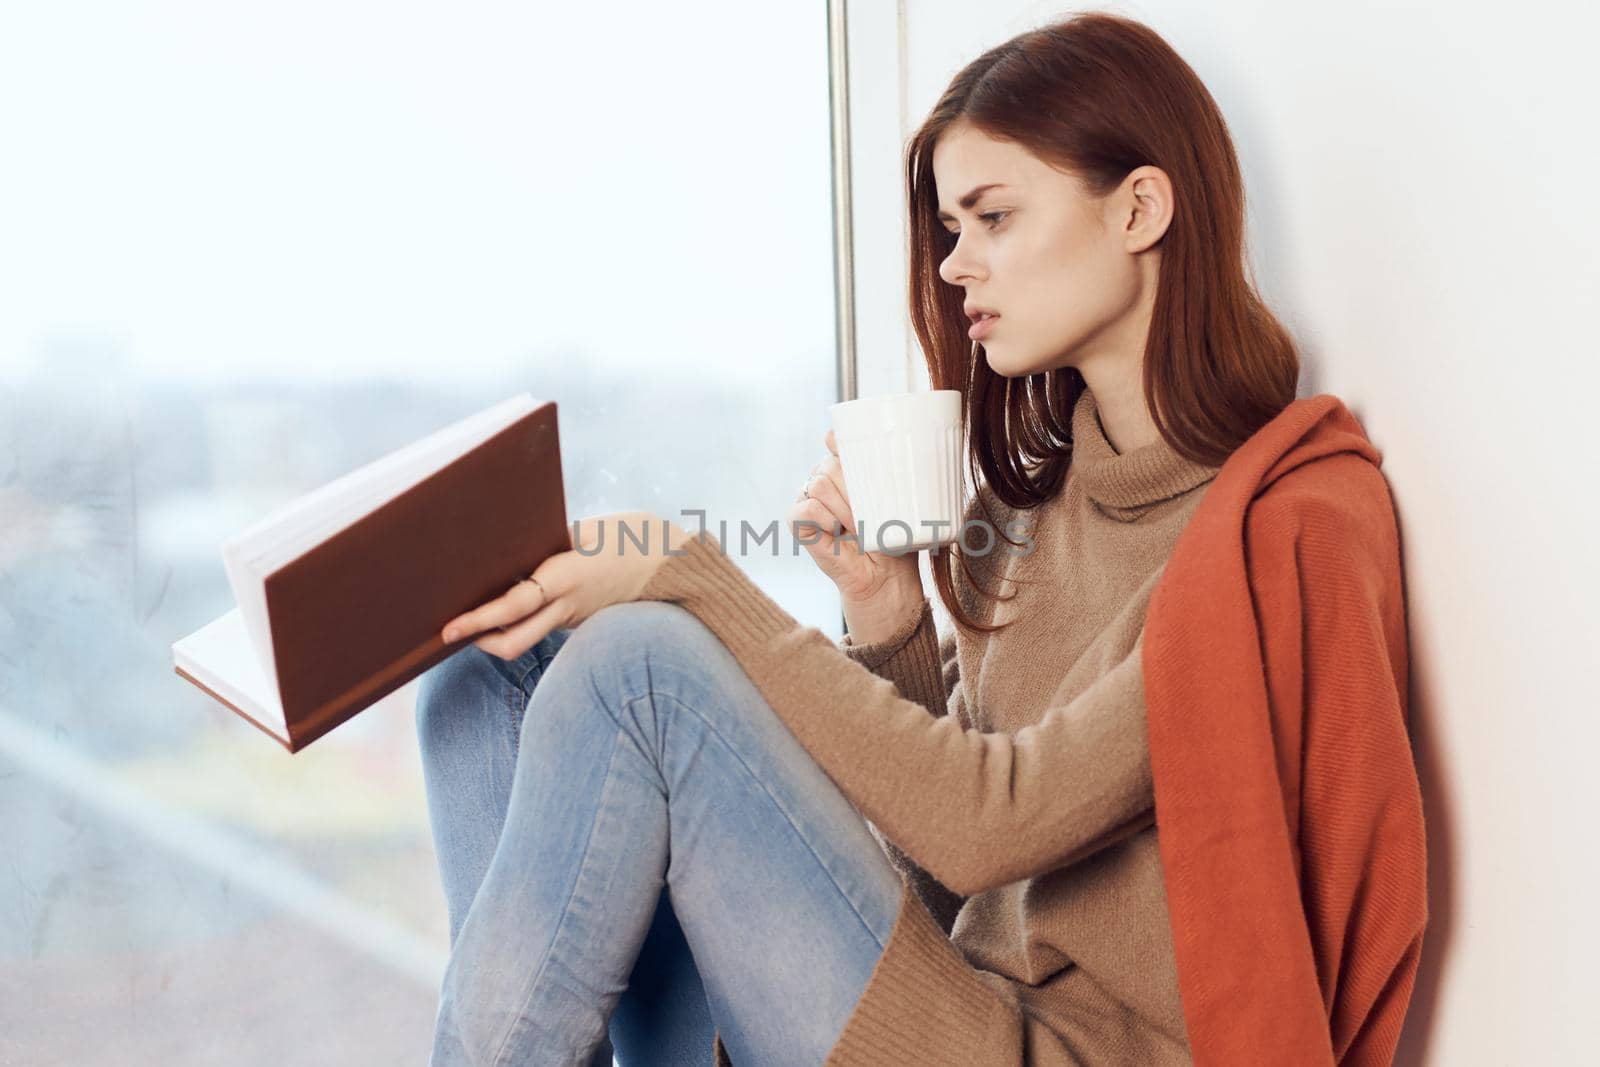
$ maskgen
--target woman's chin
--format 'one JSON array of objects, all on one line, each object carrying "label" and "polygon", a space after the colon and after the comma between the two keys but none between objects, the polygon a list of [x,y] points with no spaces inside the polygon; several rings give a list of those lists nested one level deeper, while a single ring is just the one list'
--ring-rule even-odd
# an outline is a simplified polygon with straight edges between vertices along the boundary
[{"label": "woman's chin", "polygon": [[1031,362],[1017,359],[1003,347],[996,352],[983,345],[983,359],[994,374],[1008,378],[1020,378],[1047,372],[1074,364],[1063,359],[1046,360],[1042,357]]},{"label": "woman's chin", "polygon": [[982,345],[983,355],[986,363],[992,372],[1003,377],[1015,377],[1024,375],[1029,372],[1024,370],[1019,373],[1018,369],[1010,364],[1003,350],[998,354],[986,345]]}]

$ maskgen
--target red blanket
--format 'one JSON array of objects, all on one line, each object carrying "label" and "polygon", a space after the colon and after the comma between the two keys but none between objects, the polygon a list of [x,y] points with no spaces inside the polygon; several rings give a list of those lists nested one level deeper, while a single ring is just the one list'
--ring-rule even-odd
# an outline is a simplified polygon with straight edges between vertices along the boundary
[{"label": "red blanket", "polygon": [[1160,848],[1186,1025],[1195,1064],[1391,1064],[1414,982],[1427,918],[1425,841],[1421,797],[1407,731],[1407,639],[1398,532],[1380,453],[1339,398],[1326,394],[1296,400],[1230,455],[1175,546],[1149,607],[1142,651]]}]

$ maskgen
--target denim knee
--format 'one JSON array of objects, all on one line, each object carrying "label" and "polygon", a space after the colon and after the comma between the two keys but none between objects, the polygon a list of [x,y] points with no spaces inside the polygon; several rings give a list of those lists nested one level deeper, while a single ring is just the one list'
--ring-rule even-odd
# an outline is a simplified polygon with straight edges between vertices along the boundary
[{"label": "denim knee", "polygon": [[682,651],[689,656],[689,662],[705,662],[704,657],[723,649],[720,641],[692,612],[678,604],[664,601],[633,601],[609,605],[596,612],[574,631],[569,654],[575,657],[596,656],[609,665],[621,665],[626,659],[652,652]]},{"label": "denim knee", "polygon": [[[610,605],[596,612],[579,626],[562,654],[570,670],[588,678],[590,692],[608,694],[606,710],[614,717],[631,714],[625,710],[644,700],[653,714],[664,715],[663,726],[677,716],[677,708],[688,706],[699,720],[714,720],[726,709],[735,709],[741,689],[750,686],[737,661],[719,638],[692,612],[677,603],[661,601],[636,601]],[[733,714],[746,718],[750,712],[740,707]],[[598,708],[602,705],[592,702],[584,706]]]}]

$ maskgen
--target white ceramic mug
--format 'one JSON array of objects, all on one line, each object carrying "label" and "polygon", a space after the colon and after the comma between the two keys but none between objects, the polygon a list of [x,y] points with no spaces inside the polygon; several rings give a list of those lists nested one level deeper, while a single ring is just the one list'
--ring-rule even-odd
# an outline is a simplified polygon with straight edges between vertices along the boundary
[{"label": "white ceramic mug", "polygon": [[957,539],[961,514],[961,393],[957,390],[925,390],[860,398],[829,405],[831,421],[861,551],[899,553],[944,545]]}]

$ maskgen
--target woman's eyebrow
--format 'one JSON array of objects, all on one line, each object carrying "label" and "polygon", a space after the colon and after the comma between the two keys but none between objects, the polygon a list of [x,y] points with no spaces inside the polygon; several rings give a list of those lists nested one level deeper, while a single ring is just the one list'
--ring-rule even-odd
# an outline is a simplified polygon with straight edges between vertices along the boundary
[{"label": "woman's eyebrow", "polygon": [[[981,194],[990,189],[997,188],[1005,188],[1004,183],[988,183],[972,189],[959,200],[959,206],[964,209],[970,209],[977,201]],[[953,216],[944,210],[940,210],[937,215],[939,221],[953,221]]]}]

